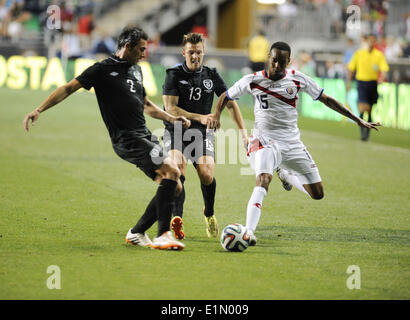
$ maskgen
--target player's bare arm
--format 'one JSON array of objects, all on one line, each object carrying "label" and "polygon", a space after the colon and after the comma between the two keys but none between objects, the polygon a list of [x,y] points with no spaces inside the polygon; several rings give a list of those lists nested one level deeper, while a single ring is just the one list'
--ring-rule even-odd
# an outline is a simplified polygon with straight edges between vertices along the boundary
[{"label": "player's bare arm", "polygon": [[247,132],[243,118],[239,107],[236,101],[227,99],[229,100],[226,104],[226,106],[229,112],[232,119],[235,123],[241,135],[243,144],[246,150],[247,148],[249,143],[249,139],[247,133]]},{"label": "player's bare arm", "polygon": [[323,93],[319,99],[319,101],[320,101],[333,110],[349,118],[358,124],[359,126],[377,130],[377,126],[381,126],[381,125],[378,121],[377,123],[371,122],[372,123],[367,122],[353,114],[352,112],[335,99]]},{"label": "player's bare arm", "polygon": [[31,119],[33,126],[39,117],[40,113],[54,106],[59,103],[65,99],[70,95],[82,87],[81,83],[77,79],[73,79],[65,85],[61,86],[51,93],[41,105],[25,116],[23,123],[23,126],[26,131],[29,131],[29,123]]},{"label": "player's bare arm", "polygon": [[351,82],[353,78],[353,70],[352,72],[349,68],[348,71],[348,73],[346,83],[346,92],[348,92],[350,90]]},{"label": "player's bare arm", "polygon": [[216,105],[214,113],[212,119],[209,124],[209,128],[215,129],[219,129],[220,127],[220,117],[223,110],[230,100],[227,96],[227,92],[223,92],[219,97]]},{"label": "player's bare arm", "polygon": [[179,99],[179,97],[177,96],[163,95],[163,100],[165,108],[166,111],[170,114],[176,116],[183,116],[188,119],[192,121],[196,121],[199,122],[204,125],[208,125],[207,124],[209,120],[212,116],[212,114],[202,115],[203,114],[192,113],[185,110],[177,106]]},{"label": "player's bare arm", "polygon": [[185,128],[189,128],[191,123],[189,119],[182,115],[174,115],[162,110],[162,109],[157,106],[150,100],[146,97],[145,96],[144,103],[144,112],[153,118],[163,120],[168,122],[173,123],[176,121],[182,121],[182,123]]}]

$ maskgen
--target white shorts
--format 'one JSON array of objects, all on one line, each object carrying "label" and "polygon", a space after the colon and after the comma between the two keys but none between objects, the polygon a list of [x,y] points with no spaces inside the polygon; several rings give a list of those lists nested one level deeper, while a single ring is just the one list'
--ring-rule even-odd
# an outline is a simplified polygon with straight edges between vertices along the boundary
[{"label": "white shorts", "polygon": [[292,174],[296,176],[301,180],[302,184],[312,184],[322,181],[316,164],[304,145],[300,140],[288,143],[276,141],[265,135],[250,136],[250,143],[248,147],[248,160],[252,169],[255,171],[256,176],[265,173],[273,175],[273,173],[278,167],[286,169]]}]

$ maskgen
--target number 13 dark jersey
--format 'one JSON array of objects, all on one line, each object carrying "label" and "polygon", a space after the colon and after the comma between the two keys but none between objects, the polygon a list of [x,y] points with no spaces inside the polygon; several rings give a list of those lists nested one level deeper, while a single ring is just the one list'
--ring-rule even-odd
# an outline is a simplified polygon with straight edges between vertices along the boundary
[{"label": "number 13 dark jersey", "polygon": [[[214,93],[219,96],[227,90],[227,86],[216,70],[215,68],[210,68],[206,66],[202,66],[198,71],[190,71],[184,62],[183,64],[167,69],[165,81],[163,87],[163,95],[176,96],[180,97],[177,106],[189,112],[200,114],[207,114],[211,113],[213,103]],[[191,126],[197,128],[205,126],[196,121],[192,121]],[[173,128],[172,124],[165,122],[166,128]]]}]

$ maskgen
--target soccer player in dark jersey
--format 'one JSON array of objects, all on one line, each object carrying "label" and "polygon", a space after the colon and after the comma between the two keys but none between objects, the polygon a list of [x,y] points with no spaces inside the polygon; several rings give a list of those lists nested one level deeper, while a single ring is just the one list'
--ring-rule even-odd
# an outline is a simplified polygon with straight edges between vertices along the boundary
[{"label": "soccer player in dark jersey", "polygon": [[[191,160],[196,168],[201,184],[201,189],[204,201],[204,213],[208,237],[216,237],[218,233],[218,227],[214,212],[214,203],[216,188],[216,182],[214,176],[214,131],[206,129],[211,115],[214,94],[220,95],[228,89],[226,85],[216,70],[203,65],[204,49],[204,40],[201,34],[189,33],[183,37],[183,45],[182,54],[185,59],[184,63],[166,70],[166,77],[163,87],[163,99],[166,111],[175,116],[184,116],[191,121],[191,127],[184,130],[176,125],[165,121],[164,145],[166,149],[178,165],[181,172],[180,182],[184,183],[187,160]],[[173,213],[174,217],[171,222],[171,227],[177,239],[183,239],[185,235],[182,222],[183,208],[185,197],[184,187],[181,193],[176,199]],[[236,101],[230,101],[227,106],[234,121],[240,130],[245,148],[248,142],[248,138],[242,117]]]},{"label": "soccer player in dark jersey", "polygon": [[[88,90],[94,87],[102,117],[109,133],[114,150],[121,158],[137,166],[149,177],[159,184],[158,190],[136,225],[127,232],[126,241],[131,244],[158,249],[183,250],[184,246],[181,242],[175,240],[172,234],[169,230],[174,197],[182,191],[179,168],[175,162],[160,145],[157,138],[146,127],[144,112],[152,117],[173,123],[180,122],[185,127],[190,127],[190,121],[182,116],[173,116],[159,108],[148,99],[142,83],[142,72],[137,62],[145,57],[145,51],[147,47],[147,34],[139,28],[124,28],[118,39],[118,48],[115,54],[104,60],[96,63],[87,69],[80,75],[66,84],[56,89],[42,104],[27,115],[24,120],[23,126],[28,132],[30,119],[34,125],[41,113],[57,104],[79,89],[84,88]],[[145,232],[158,220],[158,234],[152,243]]]}]

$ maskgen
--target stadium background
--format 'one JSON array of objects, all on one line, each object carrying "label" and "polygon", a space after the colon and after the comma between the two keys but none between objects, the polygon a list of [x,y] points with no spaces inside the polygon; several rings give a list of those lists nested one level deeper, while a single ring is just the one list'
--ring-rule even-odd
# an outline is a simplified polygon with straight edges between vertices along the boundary
[{"label": "stadium background", "polygon": [[[0,1],[0,19],[2,24],[0,48],[0,299],[361,299],[410,299],[409,223],[410,75],[409,49],[410,22],[408,1],[338,0],[288,0],[283,4],[265,5],[252,0],[201,1],[185,0],[17,1],[20,7],[8,16],[10,1]],[[357,113],[355,88],[345,93],[346,60],[361,43],[361,34],[371,32],[378,34],[380,49],[385,51],[390,67],[388,81],[378,88],[381,97],[374,111],[374,119],[384,124],[379,133],[374,132],[369,143],[360,142],[358,128],[327,108],[302,94],[299,108],[302,137],[318,164],[326,187],[326,198],[319,202],[308,199],[300,191],[284,192],[276,178],[264,203],[264,210],[257,233],[259,245],[240,254],[224,253],[217,240],[206,238],[198,180],[192,165],[187,168],[185,225],[187,234],[186,249],[182,253],[146,251],[124,245],[124,233],[142,211],[155,188],[142,173],[117,158],[113,152],[93,93],[84,92],[74,95],[43,115],[28,135],[20,126],[24,115],[41,103],[51,91],[115,49],[115,38],[126,24],[142,26],[151,37],[147,60],[141,63],[148,95],[161,106],[161,89],[166,67],[182,61],[180,43],[183,32],[200,31],[207,35],[205,65],[216,66],[229,86],[250,70],[247,44],[258,31],[263,29],[269,42],[284,40],[292,45],[293,66],[315,78],[329,94],[348,104]],[[234,222],[244,223],[246,205],[254,184],[254,176],[238,174],[247,164],[218,164],[214,172],[218,181],[216,211],[221,226]],[[360,265],[363,285],[359,291],[346,288],[346,270],[349,265]],[[62,273],[62,290],[50,290],[46,288],[47,268],[51,265],[60,265]],[[348,7],[356,4],[360,9],[360,32],[347,30]],[[239,101],[248,128],[252,127],[252,99],[245,97]],[[223,129],[235,128],[231,120],[223,114]],[[54,11],[46,11],[53,5],[58,5],[61,21],[55,20]],[[147,119],[150,128],[162,129],[162,122]],[[354,42],[350,48],[348,38]]]},{"label": "stadium background", "polygon": [[[45,89],[62,84],[61,72],[68,81],[94,61],[101,59],[114,50],[116,37],[125,24],[141,26],[148,32],[150,39],[147,62],[150,82],[145,82],[151,96],[160,94],[166,68],[181,62],[180,46],[182,34],[192,31],[204,33],[208,41],[205,64],[218,68],[229,86],[243,75],[250,72],[247,44],[259,30],[263,30],[269,42],[286,39],[294,50],[292,66],[313,77],[332,95],[346,104],[357,114],[357,93],[354,87],[346,95],[344,83],[347,74],[346,64],[353,51],[361,45],[362,36],[369,32],[379,35],[377,47],[385,53],[390,67],[387,82],[379,88],[381,97],[374,111],[374,120],[382,122],[384,126],[408,130],[410,126],[410,111],[406,104],[410,97],[410,12],[408,2],[404,0],[307,0],[275,1],[282,4],[262,4],[255,0],[205,1],[173,0],[140,1],[136,0],[35,1],[2,1],[1,13],[2,33],[0,44],[0,87]],[[342,117],[332,111],[320,107],[302,94],[299,112],[302,116],[340,121]],[[348,22],[352,6],[359,9],[360,29],[349,28]],[[61,59],[61,66],[57,61],[52,67],[46,84],[42,83],[44,74],[49,66],[47,62],[54,57]],[[40,62],[35,59],[22,60],[14,56],[32,57],[41,55],[49,60]],[[241,106],[252,106],[251,97],[241,99]],[[78,61],[75,69],[76,59],[92,59],[87,61]],[[8,7],[14,2],[17,8]],[[52,10],[56,4],[59,12]]]}]

